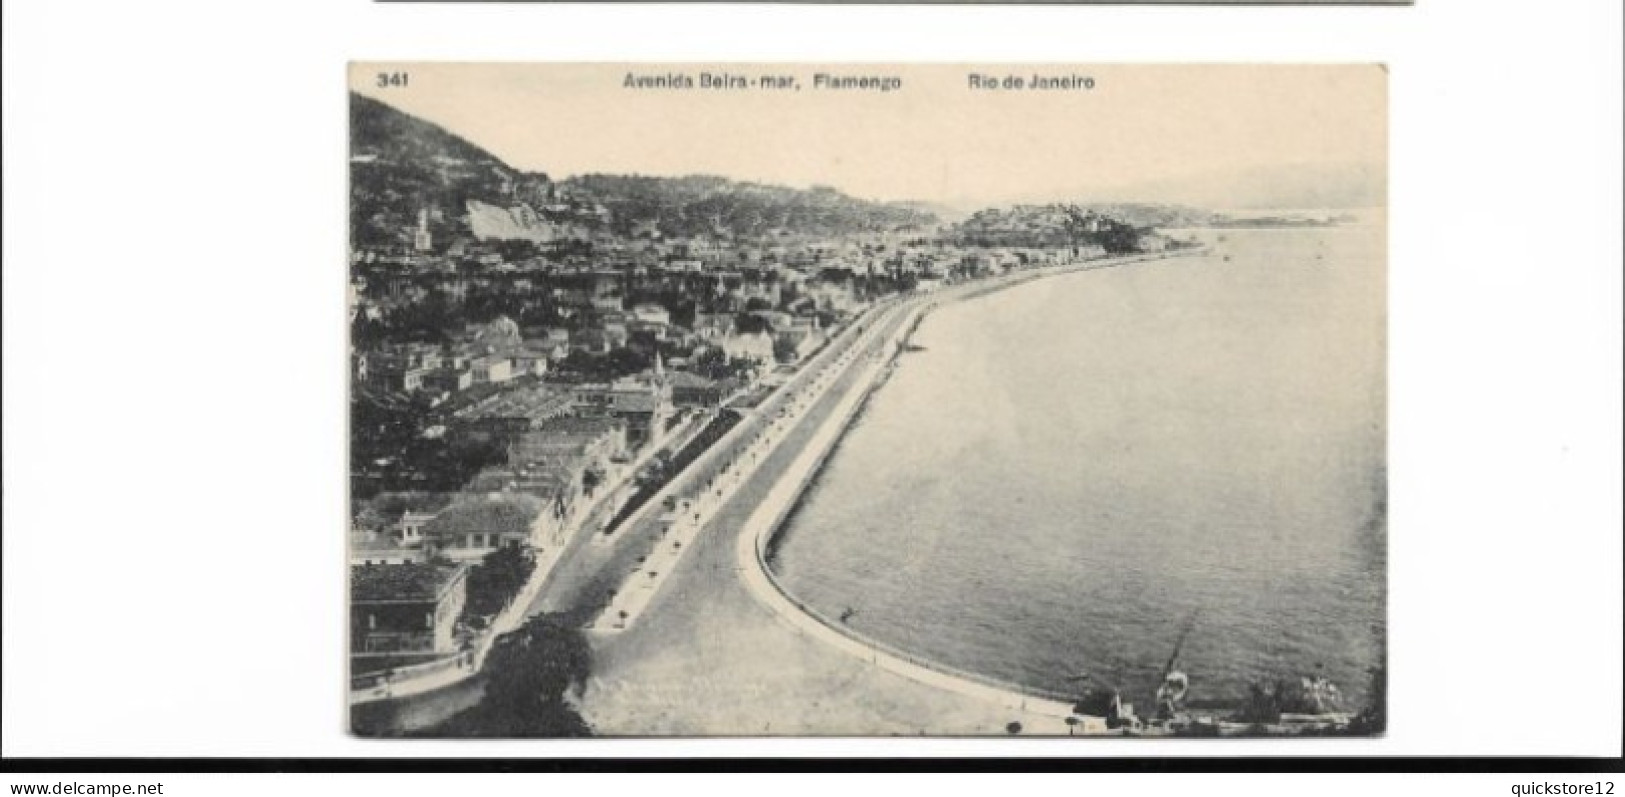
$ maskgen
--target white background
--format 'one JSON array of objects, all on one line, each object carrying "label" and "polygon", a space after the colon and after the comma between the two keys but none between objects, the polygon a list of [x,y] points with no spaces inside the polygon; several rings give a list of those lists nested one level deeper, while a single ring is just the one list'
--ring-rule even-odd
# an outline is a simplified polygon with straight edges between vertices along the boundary
[{"label": "white background", "polygon": [[[1422,0],[1413,8],[372,5],[364,0],[14,2],[4,4],[4,481],[3,752],[6,756],[847,755],[1619,754],[1621,747],[1621,4],[1616,0],[1545,2]],[[1211,62],[1385,62],[1391,66],[1391,303],[1390,734],[1381,740],[1132,744],[1070,740],[369,742],[344,735],[343,624],[346,60],[355,59],[674,61]]]}]

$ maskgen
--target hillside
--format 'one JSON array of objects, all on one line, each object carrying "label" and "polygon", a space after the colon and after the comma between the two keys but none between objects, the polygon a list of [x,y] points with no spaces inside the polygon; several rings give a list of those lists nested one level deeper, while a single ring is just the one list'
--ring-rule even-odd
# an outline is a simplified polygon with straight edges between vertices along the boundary
[{"label": "hillside", "polygon": [[1100,245],[1112,252],[1135,251],[1140,232],[1136,227],[1090,209],[1068,204],[1043,205],[1017,205],[1006,209],[992,208],[979,211],[953,227],[947,236],[955,243],[968,246],[1054,247],[1059,246]]},{"label": "hillside", "polygon": [[547,175],[516,170],[478,146],[434,124],[413,117],[376,100],[351,93],[351,232],[355,246],[408,247],[420,211],[427,211],[434,249],[441,250],[459,238],[548,241],[610,233],[626,237],[657,232],[666,237],[714,236],[745,239],[782,235],[835,236],[869,232],[921,230],[937,223],[937,216],[920,206],[862,201],[830,188],[799,189],[742,182],[711,176],[659,177],[594,174],[553,182]]},{"label": "hillside", "polygon": [[416,225],[419,211],[430,211],[430,229],[436,242],[446,242],[468,231],[463,215],[470,199],[506,205],[520,199],[540,197],[550,184],[546,175],[524,173],[512,168],[479,147],[434,124],[410,116],[372,99],[354,93],[350,94],[351,150],[350,154],[352,242],[359,246],[398,246],[410,244],[409,230]]},{"label": "hillside", "polygon": [[926,210],[906,204],[880,203],[857,199],[827,187],[800,189],[734,181],[719,177],[699,175],[672,178],[594,174],[568,179],[561,184],[574,196],[587,196],[610,211],[614,232],[630,236],[639,228],[651,225],[666,237],[712,234],[751,239],[780,234],[827,236],[900,230],[918,230],[936,224],[936,216]]},{"label": "hillside", "polygon": [[369,156],[400,165],[465,164],[471,168],[491,168],[511,173],[506,165],[482,149],[438,126],[403,113],[379,101],[352,92],[350,96],[351,152],[352,159]]},{"label": "hillside", "polygon": [[1091,203],[1087,207],[1092,212],[1112,218],[1133,226],[1143,228],[1184,228],[1209,226],[1217,217],[1213,212],[1184,205],[1137,203]]}]

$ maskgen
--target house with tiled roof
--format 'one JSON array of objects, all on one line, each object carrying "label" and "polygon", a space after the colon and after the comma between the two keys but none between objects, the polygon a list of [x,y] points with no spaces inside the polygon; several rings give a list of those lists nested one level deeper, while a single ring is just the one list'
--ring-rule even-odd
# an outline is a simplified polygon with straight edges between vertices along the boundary
[{"label": "house with tiled roof", "polygon": [[421,548],[424,542],[423,529],[434,517],[437,512],[425,511],[417,511],[409,509],[402,513],[401,517],[395,525],[395,537],[402,546],[408,548]]},{"label": "house with tiled roof", "polygon": [[533,467],[545,465],[577,467],[605,467],[611,460],[622,458],[628,450],[628,426],[624,420],[605,416],[555,418],[535,429],[518,436],[508,446],[509,465]]},{"label": "house with tiled roof", "polygon": [[527,496],[539,500],[542,509],[530,526],[529,546],[538,549],[561,545],[566,541],[568,533],[566,522],[572,509],[583,493],[586,469],[575,465],[509,466],[490,466],[476,474],[465,488],[468,495],[482,495],[489,498],[510,494]]},{"label": "house with tiled roof", "polygon": [[727,337],[735,331],[735,315],[731,313],[696,313],[694,324],[694,334],[704,340],[713,340]]},{"label": "house with tiled roof", "polygon": [[505,351],[512,364],[512,371],[515,376],[544,376],[547,372],[549,363],[558,347],[539,342],[528,341]]},{"label": "house with tiled roof", "polygon": [[581,385],[575,388],[578,414],[586,416],[604,416],[618,418],[626,422],[628,445],[635,449],[663,438],[672,410],[670,389],[665,383],[665,374],[657,367],[657,373],[643,378],[628,378],[609,384],[595,384]]},{"label": "house with tiled roof", "polygon": [[480,439],[499,439],[507,441],[526,431],[536,429],[553,420],[568,415],[574,409],[574,398],[569,392],[555,389],[538,383],[495,394],[478,404],[460,408],[454,415],[458,431]]},{"label": "house with tiled roof", "polygon": [[424,557],[422,550],[405,547],[391,535],[375,530],[356,529],[351,532],[349,542],[349,556],[351,565],[382,565],[416,563],[423,561]]},{"label": "house with tiled roof", "polygon": [[695,407],[708,408],[720,406],[723,402],[742,388],[742,383],[734,379],[716,380],[690,372],[682,371],[674,371],[669,375],[668,380],[672,396],[672,403],[678,407]]},{"label": "house with tiled roof", "polygon": [[637,321],[663,327],[671,324],[671,316],[669,310],[664,306],[654,303],[640,303],[633,308],[632,313]]},{"label": "house with tiled roof", "polygon": [[467,566],[435,564],[354,565],[350,572],[351,648],[355,671],[360,672],[427,660],[457,652],[455,626],[466,600]]},{"label": "house with tiled roof", "polygon": [[425,378],[441,367],[442,363],[438,352],[431,348],[410,345],[371,353],[366,358],[363,371],[367,383],[375,388],[400,392],[413,392],[423,387]]},{"label": "house with tiled roof", "polygon": [[738,333],[729,335],[722,339],[720,345],[725,354],[730,358],[744,358],[766,363],[772,363],[775,357],[773,337],[765,332],[755,332],[753,333]]},{"label": "house with tiled roof", "polygon": [[471,369],[452,366],[446,366],[426,372],[419,379],[420,386],[426,389],[440,393],[456,393],[470,388],[474,383],[474,375]]},{"label": "house with tiled roof", "polygon": [[470,495],[442,511],[424,527],[425,543],[437,554],[456,562],[477,562],[493,551],[503,548],[532,548],[538,537],[546,535],[548,522],[544,519],[554,509],[538,497],[515,492]]}]

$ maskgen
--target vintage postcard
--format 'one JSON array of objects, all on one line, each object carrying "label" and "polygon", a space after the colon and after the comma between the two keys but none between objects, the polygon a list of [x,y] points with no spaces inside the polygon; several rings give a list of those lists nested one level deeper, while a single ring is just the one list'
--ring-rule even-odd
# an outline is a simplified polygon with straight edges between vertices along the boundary
[{"label": "vintage postcard", "polygon": [[1381,65],[1031,65],[354,63],[349,67],[349,712],[354,733],[377,737],[782,736],[1302,737],[1379,735],[1386,728],[1386,246],[1387,70]]},{"label": "vintage postcard", "polygon": [[[1415,0],[766,0],[770,2],[855,5],[904,3],[922,5],[968,4],[991,5],[1078,5],[1129,6],[1152,5],[1219,6],[1405,6],[1414,5]],[[503,2],[524,2],[539,3],[570,2],[574,0],[503,0]],[[417,3],[426,0],[374,0],[381,3]],[[494,0],[445,0],[470,4],[487,4]],[[702,0],[706,2],[746,2],[750,0]],[[661,0],[661,2],[690,2],[693,0]]]}]

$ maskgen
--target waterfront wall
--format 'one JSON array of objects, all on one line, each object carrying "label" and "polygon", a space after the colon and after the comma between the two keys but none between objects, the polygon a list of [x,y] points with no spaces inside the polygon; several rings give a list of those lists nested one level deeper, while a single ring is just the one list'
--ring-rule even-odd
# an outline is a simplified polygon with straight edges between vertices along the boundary
[{"label": "waterfront wall", "polygon": [[[966,300],[1042,278],[1171,256],[1160,254],[1088,262],[1057,268],[1011,274],[989,283],[975,283],[930,296],[908,310],[894,332],[880,347],[888,355],[857,366],[866,369],[860,376],[746,522],[739,537],[737,552],[741,572],[750,591],[782,621],[800,635],[816,637],[824,644],[909,679],[1025,713],[1072,720],[1075,731],[1086,734],[1107,734],[1105,718],[1074,715],[1072,696],[1030,688],[923,659],[859,633],[796,598],[778,580],[768,563],[769,552],[804,491],[811,485],[872,392],[880,386],[882,376],[925,314],[946,303]],[[877,334],[882,324],[877,323],[868,334]]]},{"label": "waterfront wall", "polygon": [[[897,312],[905,315],[878,349],[884,356],[845,365],[864,369],[795,460],[780,477],[741,531],[740,570],[755,596],[774,610],[774,617],[799,634],[817,636],[821,642],[908,678],[1018,710],[1061,718],[1071,717],[1070,697],[1029,688],[931,662],[862,635],[798,600],[778,582],[766,560],[775,538],[808,486],[813,482],[924,315],[939,307],[1052,276],[1165,257],[1171,253],[1099,260],[1013,273],[950,287],[887,307],[874,307],[847,353],[855,359]],[[523,622],[547,575],[566,546],[551,546],[530,579],[471,650],[445,660],[397,671],[391,679],[360,679],[352,683],[351,700],[353,706],[384,703],[446,689],[478,673],[494,639]],[[741,422],[689,464],[691,468],[702,466],[743,438],[751,424]],[[669,495],[681,492],[683,478],[674,478],[620,525],[635,524]],[[577,534],[594,532],[580,527],[601,513],[603,498],[569,522]],[[1078,733],[1096,732],[1095,718],[1080,718]],[[820,364],[824,351],[809,357],[808,365]]]}]

